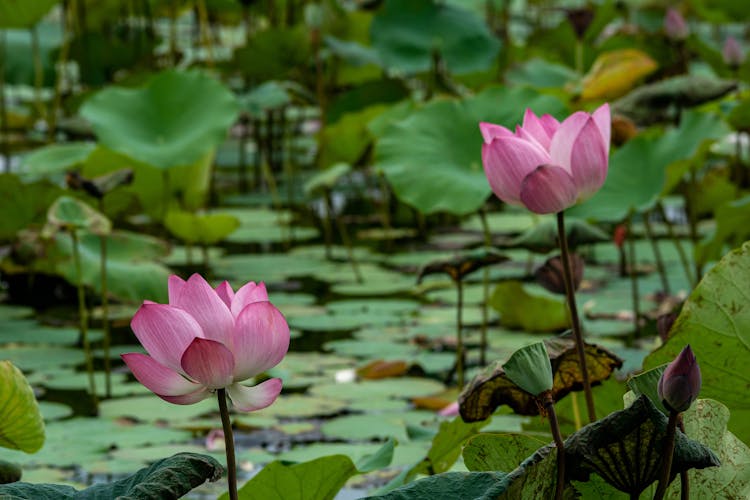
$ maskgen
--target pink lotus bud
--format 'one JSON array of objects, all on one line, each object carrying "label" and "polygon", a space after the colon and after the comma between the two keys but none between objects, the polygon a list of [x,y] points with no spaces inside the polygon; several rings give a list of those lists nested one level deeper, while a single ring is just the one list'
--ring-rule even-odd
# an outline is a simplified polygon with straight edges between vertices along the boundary
[{"label": "pink lotus bud", "polygon": [[689,345],[687,345],[675,359],[667,366],[658,383],[657,391],[660,399],[666,408],[675,412],[682,412],[688,409],[700,392],[701,384],[701,375],[698,363]]},{"label": "pink lotus bud", "polygon": [[725,63],[731,68],[736,69],[741,65],[744,60],[744,53],[738,41],[730,35],[726,40],[722,50],[722,55]]},{"label": "pink lotus bud", "polygon": [[667,36],[673,40],[684,40],[690,35],[690,29],[682,14],[677,10],[673,8],[669,8],[666,13],[664,20],[664,29]]},{"label": "pink lotus bud", "polygon": [[522,125],[516,128],[515,133],[502,126],[484,122],[479,125],[484,141],[482,148],[483,166],[491,188],[497,197],[509,204],[524,206],[534,212],[542,214],[559,212],[590,197],[600,189],[606,179],[611,131],[611,121],[609,105],[605,103],[591,114],[580,111],[573,114],[561,123],[549,115],[538,117],[530,110],[526,111]]}]

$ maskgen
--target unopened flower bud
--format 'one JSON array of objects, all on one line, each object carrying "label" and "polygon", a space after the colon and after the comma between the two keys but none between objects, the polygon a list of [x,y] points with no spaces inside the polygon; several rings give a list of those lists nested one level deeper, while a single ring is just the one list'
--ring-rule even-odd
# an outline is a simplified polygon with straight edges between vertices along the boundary
[{"label": "unopened flower bud", "polygon": [[[536,270],[535,275],[537,282],[550,292],[560,294],[566,294],[565,288],[564,273],[562,265],[562,260],[560,256],[556,256],[550,258],[541,266]],[[570,259],[574,290],[578,289],[582,281],[584,266],[584,261],[578,254],[571,254]]]},{"label": "unopened flower bud", "polygon": [[700,369],[694,354],[688,344],[675,359],[667,366],[658,383],[657,391],[660,400],[669,411],[680,412],[687,410],[699,394],[701,386],[701,376]]},{"label": "unopened flower bud", "polygon": [[744,56],[743,51],[738,41],[734,37],[730,36],[725,41],[722,51],[723,60],[731,69],[738,69],[744,60]]},{"label": "unopened flower bud", "polygon": [[669,8],[666,13],[664,20],[664,29],[667,36],[673,40],[684,40],[689,36],[690,32],[689,26],[680,12],[673,8]]}]

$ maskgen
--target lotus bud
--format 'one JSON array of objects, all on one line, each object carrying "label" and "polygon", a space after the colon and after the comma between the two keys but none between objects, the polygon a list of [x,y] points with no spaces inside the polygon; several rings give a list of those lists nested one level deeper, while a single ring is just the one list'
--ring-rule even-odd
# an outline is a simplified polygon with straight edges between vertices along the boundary
[{"label": "lotus bud", "polygon": [[689,36],[690,32],[689,26],[680,12],[673,8],[669,8],[666,13],[664,21],[664,29],[666,34],[670,39],[679,41],[684,40]]},{"label": "lotus bud", "polygon": [[722,55],[725,63],[731,68],[737,70],[744,60],[744,56],[743,51],[738,41],[730,35],[726,40],[722,50]]},{"label": "lotus bud", "polygon": [[660,400],[669,411],[680,412],[687,410],[699,394],[701,386],[701,376],[700,369],[694,354],[688,344],[675,359],[667,366],[658,383],[657,391]]},{"label": "lotus bud", "polygon": [[[537,282],[550,292],[564,295],[566,293],[565,288],[564,273],[562,265],[562,260],[560,256],[555,256],[550,258],[541,266],[536,270],[535,275]],[[570,257],[571,268],[573,276],[573,283],[575,291],[579,288],[582,281],[584,268],[585,264],[583,258],[576,254],[571,254]]]}]

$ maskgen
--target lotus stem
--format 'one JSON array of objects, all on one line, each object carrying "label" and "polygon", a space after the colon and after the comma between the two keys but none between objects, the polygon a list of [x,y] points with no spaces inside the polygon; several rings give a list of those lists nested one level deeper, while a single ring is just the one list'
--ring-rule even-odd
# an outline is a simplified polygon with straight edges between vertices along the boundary
[{"label": "lotus stem", "polygon": [[694,287],[697,283],[690,269],[689,262],[685,251],[676,234],[672,223],[667,216],[666,212],[662,203],[658,202],[656,205],[656,209],[663,220],[665,224],[667,231],[669,237],[673,243],[676,249],[682,266],[689,284]]},{"label": "lotus stem", "polygon": [[590,422],[594,422],[596,418],[594,402],[585,355],[585,348],[580,321],[578,314],[570,260],[570,256],[564,222],[564,212],[557,212],[558,237],[562,260],[566,294],[568,307],[571,318],[572,330],[581,369],[583,386],[586,398],[588,414]]},{"label": "lotus stem", "polygon": [[236,462],[232,427],[228,410],[227,403],[226,390],[222,388],[217,390],[217,394],[224,436],[225,442],[225,447],[227,463],[227,471],[228,489],[230,500],[238,500]]},{"label": "lotus stem", "polygon": [[575,67],[576,71],[579,75],[583,75],[583,41],[579,38],[576,39],[575,54]]},{"label": "lotus stem", "polygon": [[74,229],[70,231],[72,241],[74,265],[76,272],[76,279],[79,313],[79,322],[89,382],[89,387],[94,405],[98,413],[98,400],[95,383],[93,361],[88,335],[88,314],[85,302],[85,294],[82,279],[81,261],[80,255],[78,232]]},{"label": "lotus stem", "polygon": [[549,391],[544,394],[543,404],[548,417],[549,417],[550,427],[557,450],[557,477],[555,491],[555,500],[562,500],[565,482],[565,455],[564,444],[560,430],[558,421],[554,407],[554,401]]},{"label": "lotus stem", "polygon": [[330,189],[326,189],[324,195],[328,214],[334,221],[336,225],[347,252],[348,259],[352,267],[357,283],[363,283],[363,278],[360,272],[357,260],[355,256],[350,238],[349,238],[347,230],[340,217],[334,213]]},{"label": "lotus stem", "polygon": [[207,54],[206,64],[212,68],[214,59],[213,49],[213,45],[207,10],[204,0],[197,0],[196,5],[198,16],[200,37],[202,45],[206,48]]},{"label": "lotus stem", "polygon": [[666,432],[662,456],[663,457],[662,468],[657,489],[653,500],[663,500],[670,481],[676,434],[676,426],[679,413],[674,411],[670,411]]},{"label": "lotus stem", "polygon": [[62,84],[64,77],[69,48],[70,40],[73,38],[70,20],[73,14],[66,9],[66,2],[63,2],[62,15],[62,42],[59,53],[54,91],[54,95],[52,101],[52,108],[48,114],[48,123],[47,138],[48,142],[54,142],[57,125],[57,118],[58,112],[61,106],[62,94]]},{"label": "lotus stem", "polygon": [[[34,104],[36,111],[40,118],[44,117],[44,109],[42,104],[41,91],[43,83],[43,72],[39,46],[39,37],[37,27],[33,26],[30,30],[31,40],[34,75]],[[4,75],[0,72],[0,76]]]},{"label": "lotus stem", "polygon": [[[680,471],[681,491],[681,500],[689,500],[690,494],[689,476],[687,470]],[[680,431],[686,435],[684,421],[681,413],[678,419],[678,424]]]},{"label": "lotus stem", "polygon": [[650,242],[656,263],[663,291],[666,295],[670,295],[670,288],[664,263],[659,246],[658,241],[655,236],[649,219],[649,213],[645,213],[643,216],[644,225],[647,237]]},{"label": "lotus stem", "polygon": [[457,288],[457,305],[456,320],[457,334],[456,357],[456,368],[457,382],[459,389],[462,389],[464,385],[464,352],[462,331],[463,327],[462,320],[463,296],[463,285],[460,277],[454,280]]},{"label": "lotus stem", "polygon": [[10,155],[9,132],[8,120],[5,97],[5,80],[4,76],[5,70],[5,63],[4,65],[6,46],[6,31],[0,28],[0,55],[3,55],[0,58],[0,132],[2,151],[4,163],[4,172],[10,172]]},{"label": "lotus stem", "polygon": [[382,171],[378,176],[378,178],[380,183],[382,196],[381,205],[382,215],[381,215],[383,227],[386,233],[386,239],[389,251],[393,241],[391,233],[390,202],[390,193],[387,181]]},{"label": "lotus stem", "polygon": [[629,273],[631,284],[631,295],[633,306],[634,336],[640,336],[640,307],[639,300],[638,279],[636,271],[636,262],[635,239],[633,238],[632,223],[632,215],[628,217],[627,228],[627,236],[629,269]]},{"label": "lotus stem", "polygon": [[[488,322],[489,283],[489,270],[486,266],[483,270],[483,290],[482,313],[482,318],[480,334],[481,335],[480,346],[480,365],[483,366],[486,364],[487,338]],[[484,238],[484,243],[488,248],[492,246],[492,239],[484,207],[479,210],[479,217],[481,222]]]},{"label": "lotus stem", "polygon": [[[103,338],[106,397],[111,398],[111,371],[110,348],[111,338],[109,320],[109,302],[108,291],[107,268],[107,236],[103,234],[100,238],[100,278],[102,306]],[[102,209],[102,199],[99,203],[100,212]]]}]

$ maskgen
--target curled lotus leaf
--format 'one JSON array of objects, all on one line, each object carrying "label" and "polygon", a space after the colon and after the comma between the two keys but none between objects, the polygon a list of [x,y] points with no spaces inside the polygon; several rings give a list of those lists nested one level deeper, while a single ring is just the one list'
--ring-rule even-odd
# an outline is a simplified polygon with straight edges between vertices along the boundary
[{"label": "curled lotus leaf", "polygon": [[[512,382],[503,369],[500,362],[496,362],[474,378],[459,396],[459,408],[462,418],[467,422],[485,420],[494,412],[497,407],[506,404],[512,408],[515,413],[523,415],[539,415],[539,410],[535,397],[522,389]],[[581,391],[583,387],[583,380],[573,339],[569,337],[560,337],[544,341],[550,358],[554,383],[551,391],[553,399],[557,401],[572,391]],[[608,378],[614,370],[622,366],[623,361],[610,351],[595,344],[585,344],[586,359],[591,383],[596,384]]]},{"label": "curled lotus leaf", "polygon": [[47,226],[44,233],[54,233],[55,230],[85,230],[100,236],[106,235],[111,232],[111,222],[106,216],[91,207],[83,201],[67,196],[60,196],[52,205],[49,209],[47,215]]},{"label": "curled lotus leaf", "polygon": [[448,274],[454,281],[459,281],[469,274],[482,268],[509,260],[510,259],[492,247],[482,247],[455,256],[454,258],[436,260],[429,263],[422,267],[418,276],[418,282],[421,282],[424,276],[431,274],[442,273]]},{"label": "curled lotus leaf", "polygon": [[[613,413],[602,419],[586,426],[565,440],[566,462],[578,465],[566,470],[568,480],[588,481],[591,473],[596,473],[611,485],[635,498],[658,478],[661,470],[663,442],[666,437],[667,418],[651,401],[646,395],[641,395],[630,407]],[[720,465],[719,459],[710,449],[678,431],[676,437],[670,481],[681,472],[694,468],[701,469]]]}]

